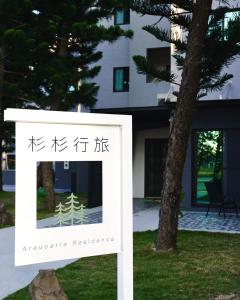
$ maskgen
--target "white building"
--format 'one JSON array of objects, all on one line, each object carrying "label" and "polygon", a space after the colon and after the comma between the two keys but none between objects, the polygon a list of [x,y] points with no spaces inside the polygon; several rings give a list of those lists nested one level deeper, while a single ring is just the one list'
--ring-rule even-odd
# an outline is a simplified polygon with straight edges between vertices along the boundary
[{"label": "white building", "polygon": [[[175,62],[172,56],[174,49],[168,43],[160,41],[142,29],[143,25],[154,24],[160,19],[156,17],[138,15],[134,12],[120,11],[109,21],[109,25],[116,24],[120,25],[125,29],[130,29],[134,31],[133,39],[122,38],[113,44],[105,43],[101,45],[100,49],[103,53],[103,57],[100,62],[102,69],[98,77],[93,80],[100,86],[97,103],[94,112],[133,114],[133,158],[133,189],[135,198],[160,198],[167,142],[169,131],[169,120],[174,103],[167,107],[162,102],[177,100],[172,93],[175,87],[166,82],[154,83],[147,76],[138,74],[132,56],[137,55],[144,55],[161,69],[169,69],[181,76],[176,69]],[[197,161],[196,150],[199,146],[197,137],[202,134],[209,133],[215,140],[210,142],[216,145],[216,137],[221,138],[221,166],[220,175],[225,193],[230,189],[235,191],[237,186],[236,173],[240,176],[240,162],[235,163],[235,171],[230,170],[234,164],[233,157],[229,155],[234,140],[239,136],[239,140],[234,146],[240,151],[240,67],[240,59],[236,59],[227,71],[235,76],[228,82],[221,92],[208,94],[199,104],[193,123],[193,131],[189,139],[189,147],[186,162],[183,181],[183,188],[185,195],[184,206],[189,208],[203,205],[207,203],[207,193],[203,182],[213,178],[213,157],[205,158],[200,169],[196,170]],[[170,25],[166,19],[162,19],[158,25],[170,30]],[[172,28],[172,34],[182,35],[180,28]],[[204,178],[204,168],[206,174]]]}]

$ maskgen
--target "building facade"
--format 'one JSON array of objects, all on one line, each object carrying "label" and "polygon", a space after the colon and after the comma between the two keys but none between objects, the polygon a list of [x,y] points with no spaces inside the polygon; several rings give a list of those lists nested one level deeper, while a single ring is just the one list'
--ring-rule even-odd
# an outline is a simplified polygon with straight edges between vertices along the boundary
[{"label": "building facade", "polygon": [[[155,24],[160,18],[149,16],[141,16],[131,11],[120,11],[108,23],[121,25],[123,29],[130,29],[134,31],[133,39],[121,39],[113,44],[103,43],[100,49],[103,53],[101,63],[102,69],[98,77],[94,79],[100,87],[97,103],[93,111],[100,113],[131,114],[133,118],[133,188],[134,198],[142,198],[159,199],[161,195],[164,168],[170,127],[169,122],[175,104],[176,98],[173,94],[176,88],[168,82],[155,83],[147,76],[138,74],[135,64],[132,58],[135,55],[143,55],[160,70],[169,69],[177,75],[179,83],[182,75],[177,69],[173,56],[174,48],[167,43],[161,42],[142,29],[143,25]],[[227,72],[234,75],[233,79],[227,83],[221,91],[208,94],[198,102],[194,117],[189,142],[183,177],[183,185],[184,199],[182,205],[185,209],[203,210],[209,201],[204,182],[215,180],[219,181],[225,195],[232,195],[238,199],[238,186],[240,182],[240,161],[238,157],[240,150],[240,61],[238,57],[229,67]],[[165,18],[158,24],[179,37],[182,33],[179,28],[171,28]],[[231,18],[230,14],[225,18]]]},{"label": "building facade", "polygon": [[[176,74],[180,83],[181,73],[177,70],[175,61],[173,57],[174,47],[165,42],[161,42],[141,28],[145,25],[158,23],[159,17],[141,16],[132,11],[124,10],[116,13],[105,25],[119,25],[124,29],[133,29],[134,35],[132,39],[121,38],[113,44],[104,43],[98,48],[104,55],[99,63],[102,68],[98,76],[93,79],[99,86],[98,100],[92,112],[101,113],[126,114],[132,115],[133,119],[133,198],[160,199],[163,181],[165,161],[170,127],[170,120],[175,107],[176,98],[173,94],[177,87],[166,82],[156,83],[149,77],[138,73],[132,57],[136,55],[143,55],[160,70],[170,70]],[[200,210],[205,208],[209,201],[204,182],[215,180],[220,182],[224,195],[237,197],[240,206],[240,193],[238,189],[240,182],[240,72],[240,59],[236,58],[227,71],[235,76],[229,81],[221,91],[207,94],[204,98],[198,101],[189,138],[187,154],[184,170],[182,185],[184,196],[182,207],[186,209]],[[96,176],[94,174],[100,174],[102,169],[98,166],[77,166],[60,162],[56,163],[55,188],[60,191],[92,192],[90,207],[100,202],[101,188],[97,181],[93,189],[90,185]],[[167,30],[171,30],[174,35],[181,37],[183,32],[177,27],[171,27],[166,19],[162,19],[159,25]],[[14,185],[14,170],[4,170],[4,180]],[[228,15],[222,26],[227,26],[226,20],[232,17]]]}]

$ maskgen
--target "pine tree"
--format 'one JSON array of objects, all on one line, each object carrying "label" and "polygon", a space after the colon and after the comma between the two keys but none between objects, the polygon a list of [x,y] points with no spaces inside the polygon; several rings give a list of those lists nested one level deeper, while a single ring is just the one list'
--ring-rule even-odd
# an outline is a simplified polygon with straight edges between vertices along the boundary
[{"label": "pine tree", "polygon": [[74,200],[79,198],[72,193],[71,194],[71,195],[66,198],[70,200],[65,204],[66,206],[66,210],[65,219],[70,222],[71,225],[74,225],[75,220],[78,219],[78,215],[80,207],[79,204],[79,202],[80,201]]},{"label": "pine tree", "polygon": [[226,1],[221,1],[226,5],[212,10],[212,0],[201,0],[192,1],[188,0],[178,1],[152,0],[153,1],[132,0],[131,5],[132,9],[141,14],[147,14],[159,17],[160,22],[162,18],[167,18],[171,25],[175,25],[180,26],[183,32],[187,35],[185,40],[171,36],[171,31],[162,29],[158,24],[145,26],[143,29],[155,36],[157,39],[171,43],[175,45],[176,52],[174,57],[180,70],[182,70],[182,77],[180,86],[176,79],[176,74],[172,74],[167,71],[159,71],[153,66],[149,64],[146,58],[139,56],[135,56],[134,60],[140,73],[149,75],[157,81],[167,81],[180,87],[175,93],[177,100],[170,133],[168,147],[160,213],[159,228],[156,243],[156,251],[176,249],[177,245],[177,237],[178,217],[182,177],[192,119],[193,111],[196,104],[196,100],[200,98],[208,92],[220,89],[233,75],[222,72],[224,67],[228,66],[240,52],[240,27],[239,16],[234,20],[230,21],[228,28],[224,31],[220,24],[226,13],[240,8],[231,8]]},{"label": "pine tree", "polygon": [[[240,52],[240,7],[227,5],[227,1],[223,1],[225,5],[211,10],[210,13],[207,31],[204,38],[204,45],[202,49],[201,68],[201,75],[200,82],[198,86],[198,93],[197,100],[208,94],[206,93],[220,90],[234,75],[228,74],[224,68],[229,66]],[[177,38],[173,36],[172,31],[161,28],[161,22],[153,25],[146,25],[142,29],[151,34],[161,42],[167,42],[174,45],[175,49],[173,57],[179,70],[183,70],[188,43],[188,38],[192,23],[192,15],[194,11],[194,6],[193,1],[189,0],[179,1],[164,1],[160,0],[152,1],[153,5],[148,4],[150,1],[132,0],[132,9],[141,14],[148,14],[168,19],[172,27],[180,27],[183,34]],[[146,57],[137,55],[133,57],[140,74],[148,74],[157,82],[166,81],[176,86],[174,94],[178,97],[179,84],[178,79],[178,74],[175,74],[168,70],[162,70],[160,71],[148,62]],[[223,21],[230,12],[232,16],[224,26]]]},{"label": "pine tree", "polygon": [[31,6],[31,1],[17,0],[0,0],[0,79],[0,190],[2,190],[2,171],[1,164],[2,156],[2,141],[8,142],[12,142],[13,129],[12,125],[3,121],[3,115],[4,109],[8,108],[23,107],[28,101],[24,87],[26,83],[26,78],[30,71],[29,67],[33,42],[32,38],[28,35],[29,23],[31,16],[32,7]]},{"label": "pine tree", "polygon": [[[93,80],[98,74],[101,68],[96,64],[102,58],[102,53],[96,49],[100,42],[113,42],[122,36],[129,37],[132,35],[131,31],[124,31],[118,26],[111,26],[109,27],[101,25],[102,20],[111,17],[115,10],[122,6],[124,1],[110,0],[111,1],[97,0],[74,0],[66,1],[32,0],[33,6],[33,10],[32,35],[35,41],[34,58],[31,68],[31,76],[29,76],[27,84],[29,94],[32,100],[37,104],[39,108],[54,110],[67,110],[76,106],[76,104],[80,103],[88,107],[94,105],[97,100],[97,93],[99,88]],[[49,210],[53,210],[55,206],[54,187],[53,181],[51,177],[51,165],[43,167],[43,183],[44,187],[48,193],[48,204]]]},{"label": "pine tree", "polygon": [[56,207],[55,212],[56,214],[54,216],[56,219],[56,224],[54,225],[59,225],[60,227],[64,225],[65,223],[66,225],[66,220],[64,219],[66,219],[65,215],[66,209],[65,205],[63,205],[60,201],[59,203]]},{"label": "pine tree", "polygon": [[35,41],[35,57],[33,62],[31,76],[28,83],[32,98],[32,100],[38,104],[40,108],[55,110],[67,110],[74,107],[80,103],[90,107],[97,101],[97,97],[98,86],[92,80],[100,71],[101,67],[95,64],[102,58],[102,53],[97,50],[97,46],[104,41],[113,42],[122,36],[131,37],[132,31],[125,31],[118,26],[114,26],[106,27],[100,24],[102,20],[111,17],[115,10],[121,5],[121,1],[111,0],[112,1],[94,0],[78,0],[62,1],[32,0],[34,11],[32,34]]},{"label": "pine tree", "polygon": [[77,215],[78,219],[76,222],[77,223],[83,224],[87,221],[88,217],[87,219],[86,207],[82,204],[81,204],[78,211],[77,212],[76,217]]}]

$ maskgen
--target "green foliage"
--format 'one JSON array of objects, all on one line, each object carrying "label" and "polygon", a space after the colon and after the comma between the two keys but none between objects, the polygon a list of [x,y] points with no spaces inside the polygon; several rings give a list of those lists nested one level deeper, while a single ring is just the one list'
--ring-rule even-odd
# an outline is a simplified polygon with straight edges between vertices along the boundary
[{"label": "green foliage", "polygon": [[145,57],[138,55],[139,56],[134,56],[133,59],[135,61],[137,68],[139,74],[150,74],[151,76],[155,82],[162,81],[162,80],[170,82],[174,82],[175,77],[172,73],[171,75],[167,70],[158,71],[154,66],[149,63]]},{"label": "green foliage", "polygon": [[35,13],[32,19],[32,35],[35,41],[34,56],[31,73],[27,84],[30,97],[41,108],[48,108],[56,110],[67,110],[79,103],[92,107],[97,100],[97,93],[99,88],[93,80],[99,73],[101,68],[95,64],[103,57],[101,52],[97,50],[98,44],[106,41],[111,43],[117,40],[121,36],[130,37],[133,33],[124,30],[117,26],[106,27],[100,24],[101,19],[111,17],[115,10],[123,5],[123,1],[95,1],[91,0],[85,1],[73,0],[65,2],[40,0],[32,0],[33,8],[39,13]]},{"label": "green foliage", "polygon": [[[0,142],[1,144],[3,139],[8,143],[12,143],[13,129],[13,125],[10,123],[3,123],[3,111],[7,108],[24,107],[26,100],[26,91],[24,90],[29,72],[29,65],[31,61],[31,54],[33,43],[33,39],[28,34],[28,20],[30,19],[31,11],[31,2],[26,0],[0,0],[0,78]],[[0,158],[2,154],[0,151]]]},{"label": "green foliage", "polygon": [[222,168],[223,156],[222,158],[223,152],[223,131],[210,130],[206,131],[199,131],[196,136],[197,138],[197,173],[202,175],[200,176],[204,176],[204,173],[202,173],[202,167],[208,165],[212,165],[213,172],[212,172],[211,176],[213,176],[213,180],[222,180]]},{"label": "green foliage", "polygon": [[39,187],[37,191],[37,196],[39,197],[43,197],[43,198],[47,196],[47,192],[45,191],[43,187]]},{"label": "green foliage", "polygon": [[[233,75],[223,72],[224,67],[228,67],[240,53],[240,13],[239,15],[240,8],[238,4],[233,7],[229,5],[228,1],[219,1],[223,4],[217,8],[212,10],[209,22],[209,29],[205,39],[205,46],[203,50],[201,74],[201,78],[198,93],[198,98],[205,96],[208,92],[220,90]],[[188,0],[180,1],[150,0],[152,1],[138,0],[133,0],[131,3],[131,8],[138,13],[142,15],[149,14],[155,16],[159,16],[159,22],[152,25],[146,25],[142,29],[151,34],[160,41],[169,43],[175,45],[175,52],[173,55],[176,61],[177,66],[181,71],[184,64],[184,60],[187,49],[187,38],[191,28],[191,21],[193,9],[193,1]],[[149,66],[146,58],[133,57],[140,74],[148,74],[157,81],[165,81],[175,83],[175,76],[168,71],[168,74],[160,72],[152,66]],[[167,19],[171,25],[180,27],[183,33],[183,37],[177,37],[172,35],[171,31],[161,27],[161,23],[162,19]]]},{"label": "green foliage", "polygon": [[0,0],[0,132],[0,145],[3,139],[11,141],[13,125],[3,122],[3,111],[7,108],[31,108],[61,110],[68,110],[80,103],[88,107],[93,106],[97,100],[97,93],[99,88],[93,80],[99,73],[101,68],[95,64],[102,58],[102,52],[97,50],[98,44],[106,41],[112,43],[122,36],[131,38],[132,34],[130,30],[125,31],[117,26],[106,27],[99,24],[104,19],[110,18],[116,10],[124,7],[126,1],[107,0],[72,0],[68,1],[44,0]]}]

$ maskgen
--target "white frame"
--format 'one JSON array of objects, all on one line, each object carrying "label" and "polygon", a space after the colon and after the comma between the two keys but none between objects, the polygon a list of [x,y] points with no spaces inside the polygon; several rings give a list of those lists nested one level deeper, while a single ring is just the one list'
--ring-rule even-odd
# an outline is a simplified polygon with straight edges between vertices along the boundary
[{"label": "white frame", "polygon": [[[88,113],[65,112],[49,111],[28,110],[20,109],[7,109],[4,113],[4,120],[16,122],[16,125],[23,123],[29,123],[29,126],[34,123],[47,124],[81,125],[102,126],[117,126],[120,130],[120,146],[121,162],[120,166],[121,194],[120,223],[120,248],[117,253],[118,259],[118,300],[133,300],[133,240],[132,203],[132,117],[123,115],[96,114]],[[16,149],[16,232],[17,237],[17,228],[22,225],[18,223],[18,206],[20,203],[20,199],[18,196],[19,191],[23,192],[19,184],[21,181],[22,174],[18,170],[18,160],[17,153],[18,149]],[[103,253],[97,254],[92,254],[88,256],[105,254]],[[104,253],[112,253],[112,251]]]}]

